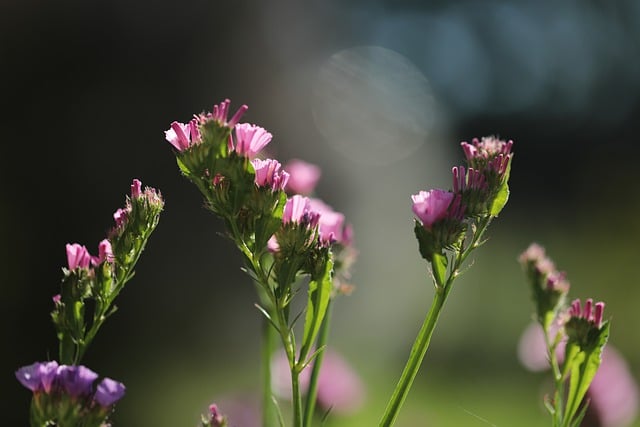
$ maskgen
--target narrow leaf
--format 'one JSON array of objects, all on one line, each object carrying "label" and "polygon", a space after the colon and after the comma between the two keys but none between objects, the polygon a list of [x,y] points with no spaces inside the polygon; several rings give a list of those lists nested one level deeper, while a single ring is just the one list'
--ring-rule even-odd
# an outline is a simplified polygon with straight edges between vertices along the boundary
[{"label": "narrow leaf", "polygon": [[320,276],[310,281],[309,285],[308,298],[302,344],[299,357],[299,361],[305,361],[314,343],[327,310],[333,285],[332,280],[333,262],[331,258],[328,258],[324,266],[324,270]]}]

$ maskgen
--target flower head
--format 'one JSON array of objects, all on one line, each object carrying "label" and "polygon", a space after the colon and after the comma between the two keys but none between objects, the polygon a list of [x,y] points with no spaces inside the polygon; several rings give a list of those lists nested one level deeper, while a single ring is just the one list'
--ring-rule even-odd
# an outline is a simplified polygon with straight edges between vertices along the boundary
[{"label": "flower head", "polygon": [[91,260],[91,256],[88,251],[86,247],[77,243],[72,244],[66,244],[66,250],[68,265],[69,270],[74,270],[77,268],[81,268],[85,269],[89,267]]},{"label": "flower head", "polygon": [[235,125],[235,152],[242,156],[252,159],[271,141],[272,135],[263,128],[256,125],[245,123]]},{"label": "flower head", "polygon": [[281,165],[277,160],[269,159],[263,160],[259,159],[255,159],[251,161],[255,171],[255,182],[258,187],[267,187],[272,189],[272,191],[277,191],[284,190],[290,177],[289,173],[280,169]]},{"label": "flower head", "polygon": [[422,223],[425,228],[431,229],[434,223],[447,217],[449,208],[454,200],[455,195],[447,191],[435,189],[428,191],[421,191],[417,194],[411,196],[413,202],[412,209],[414,213]]},{"label": "flower head", "polygon": [[94,381],[98,378],[98,374],[86,367],[81,365],[76,366],[62,365],[58,367],[56,375],[60,386],[70,397],[77,397],[90,395],[92,391]]},{"label": "flower head", "polygon": [[311,227],[313,227],[318,224],[319,214],[311,210],[310,198],[299,195],[295,195],[288,199],[284,207],[282,219],[283,223],[306,224]]},{"label": "flower head", "polygon": [[189,123],[185,124],[175,121],[171,123],[171,127],[165,132],[165,138],[170,143],[179,151],[183,151],[187,149],[192,145],[200,142],[201,136],[198,127],[198,122],[196,119],[192,119]]},{"label": "flower head", "polygon": [[321,175],[321,169],[316,165],[297,159],[295,159],[288,162],[285,168],[290,173],[290,178],[287,184],[286,189],[288,192],[296,194],[308,195],[313,192]]},{"label": "flower head", "polygon": [[15,374],[19,382],[25,387],[34,392],[44,391],[45,393],[49,393],[52,387],[56,374],[58,366],[57,362],[53,361],[49,362],[37,362],[31,365],[23,367],[17,370]]},{"label": "flower head", "polygon": [[226,98],[225,100],[216,105],[213,106],[211,113],[203,114],[198,117],[201,123],[211,120],[217,123],[221,127],[226,127],[230,129],[234,128],[244,114],[248,109],[248,105],[242,105],[230,119],[228,119],[230,100]]},{"label": "flower head", "polygon": [[593,324],[598,330],[602,326],[604,306],[605,306],[604,302],[598,302],[594,304],[592,299],[587,299],[583,307],[582,308],[580,299],[575,299],[572,303],[570,307],[569,313],[572,318],[581,318]]},{"label": "flower head", "polygon": [[470,144],[466,142],[461,143],[468,165],[482,172],[502,178],[507,172],[509,163],[512,157],[511,149],[513,145],[513,141],[504,141],[492,136],[488,137],[484,137],[480,139],[474,138]]},{"label": "flower head", "polygon": [[96,266],[101,264],[106,261],[111,263],[114,259],[111,243],[108,239],[103,239],[99,244],[98,248],[99,254],[97,257],[92,257],[91,263]]},{"label": "flower head", "polygon": [[109,378],[104,378],[98,385],[95,392],[94,396],[94,400],[103,407],[108,407],[114,404],[124,396],[125,392],[125,386],[121,383],[113,380]]}]

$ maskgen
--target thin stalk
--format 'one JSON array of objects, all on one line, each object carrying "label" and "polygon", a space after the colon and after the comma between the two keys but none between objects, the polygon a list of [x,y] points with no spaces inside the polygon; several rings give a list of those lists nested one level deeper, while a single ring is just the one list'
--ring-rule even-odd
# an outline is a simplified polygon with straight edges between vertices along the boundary
[{"label": "thin stalk", "polygon": [[291,368],[292,399],[293,407],[293,427],[302,427],[303,424],[302,402],[299,384],[299,371],[294,364]]},{"label": "thin stalk", "polygon": [[[315,410],[315,405],[317,398],[317,392],[318,380],[325,351],[323,348],[316,356],[314,360],[309,383],[304,410],[304,427],[310,427]],[[329,328],[331,313],[331,301],[330,299],[317,339],[317,349],[321,349],[327,344],[330,326]]]},{"label": "thin stalk", "polygon": [[393,424],[406,398],[424,357],[428,348],[435,327],[448,293],[446,287],[436,289],[432,305],[424,321],[411,350],[409,358],[402,373],[399,381],[387,406],[379,425],[381,427],[389,427]]},{"label": "thin stalk", "polygon": [[273,354],[275,341],[275,330],[267,319],[263,317],[262,322],[263,339],[262,344],[262,372],[263,376],[262,393],[262,407],[263,427],[269,427],[277,425],[276,422],[276,414],[272,398],[271,381],[271,359]]}]

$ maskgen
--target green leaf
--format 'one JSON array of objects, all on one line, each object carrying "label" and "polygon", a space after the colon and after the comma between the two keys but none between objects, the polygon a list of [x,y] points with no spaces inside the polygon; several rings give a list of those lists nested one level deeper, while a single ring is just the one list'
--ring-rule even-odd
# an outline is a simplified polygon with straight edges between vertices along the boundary
[{"label": "green leaf", "polygon": [[191,175],[191,171],[189,169],[181,159],[180,156],[176,156],[176,161],[181,172],[187,177]]},{"label": "green leaf", "polygon": [[503,183],[500,187],[498,191],[491,204],[490,211],[490,215],[493,217],[497,217],[506,204],[508,200],[510,192],[509,189],[508,182],[506,178]]},{"label": "green leaf", "polygon": [[434,253],[432,257],[432,262],[431,262],[433,274],[436,281],[437,287],[443,287],[445,283],[445,279],[447,267],[448,262],[446,256],[440,253]]},{"label": "green leaf", "polygon": [[332,279],[333,265],[333,260],[329,257],[326,261],[322,273],[319,277],[313,277],[309,284],[308,298],[302,343],[298,362],[304,364],[316,338],[327,310],[331,294],[333,283]]}]

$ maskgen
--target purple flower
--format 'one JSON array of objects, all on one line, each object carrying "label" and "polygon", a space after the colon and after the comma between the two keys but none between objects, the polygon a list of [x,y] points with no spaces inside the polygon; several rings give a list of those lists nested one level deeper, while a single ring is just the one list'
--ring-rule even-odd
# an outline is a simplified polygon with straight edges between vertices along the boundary
[{"label": "purple flower", "polygon": [[426,229],[431,229],[432,225],[436,222],[447,217],[449,208],[453,201],[455,196],[454,193],[437,189],[427,191],[421,191],[417,194],[411,196],[413,203],[412,209],[414,213],[422,223]]},{"label": "purple flower", "polygon": [[236,137],[235,144],[235,150],[238,154],[251,159],[255,158],[258,153],[271,141],[272,135],[263,128],[258,126],[246,123],[244,123],[235,125],[235,133]]},{"label": "purple flower", "polygon": [[483,191],[487,189],[487,185],[485,177],[477,170],[469,167],[467,171],[464,166],[452,167],[453,181],[453,189],[454,193],[459,193],[471,190],[478,190]]},{"label": "purple flower", "polygon": [[62,365],[57,368],[58,385],[71,397],[77,397],[91,394],[94,382],[98,376],[97,374],[84,366],[80,365],[76,366]]},{"label": "purple flower", "polygon": [[316,165],[297,159],[289,161],[285,167],[290,176],[286,189],[290,193],[306,195],[311,194],[314,190],[321,175],[321,169]]},{"label": "purple flower", "polygon": [[91,260],[91,256],[85,246],[76,243],[72,244],[66,244],[66,251],[68,264],[68,268],[71,270],[78,268],[88,268]]},{"label": "purple flower", "polygon": [[484,137],[479,140],[476,138],[473,139],[471,144],[464,142],[461,143],[466,158],[470,166],[483,171],[487,169],[492,170],[500,176],[505,174],[512,155],[511,150],[514,141],[510,140],[506,142],[492,136],[490,137]]},{"label": "purple flower", "polygon": [[280,170],[281,165],[277,160],[269,159],[263,160],[259,159],[255,159],[251,161],[255,171],[255,182],[258,187],[268,187],[275,191],[285,190],[284,189],[290,176],[286,171]]},{"label": "purple flower", "polygon": [[[200,133],[198,129],[197,120],[193,118],[187,125],[176,121],[172,122],[171,127],[165,133],[165,139],[169,142],[179,151],[183,151],[187,149],[192,145],[200,142]],[[133,190],[132,195],[133,197]]]},{"label": "purple flower", "polygon": [[48,362],[37,362],[31,365],[20,368],[15,374],[19,382],[24,386],[33,392],[44,391],[48,394],[50,392],[57,372],[58,364],[55,360]]},{"label": "purple flower", "polygon": [[109,378],[104,378],[98,385],[94,396],[94,400],[103,407],[108,407],[114,404],[124,396],[125,392],[125,386],[121,383],[113,380]]}]

